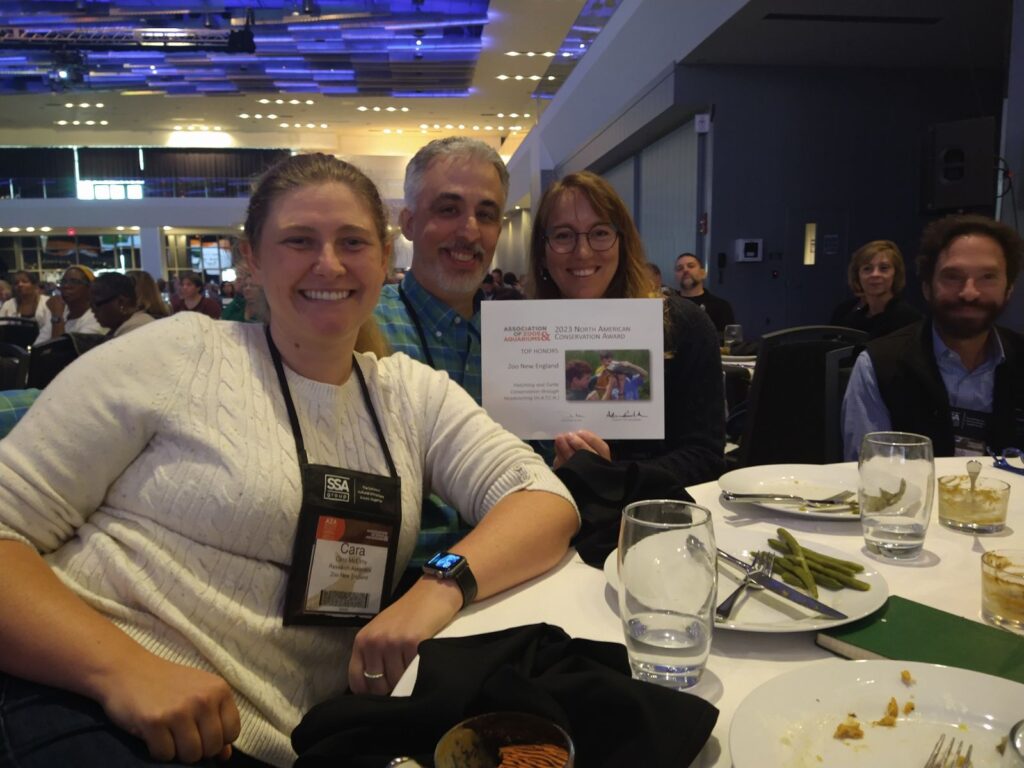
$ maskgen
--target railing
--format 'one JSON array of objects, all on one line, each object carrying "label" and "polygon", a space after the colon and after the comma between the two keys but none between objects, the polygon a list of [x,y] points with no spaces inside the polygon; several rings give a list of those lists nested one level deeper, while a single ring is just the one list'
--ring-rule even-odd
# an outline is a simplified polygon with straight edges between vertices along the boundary
[{"label": "railing", "polygon": [[[143,195],[147,198],[242,198],[250,196],[251,179],[246,177],[167,177],[144,180]],[[77,190],[74,178],[17,177],[0,177],[0,205],[3,199],[21,198],[26,199],[77,198]]]}]

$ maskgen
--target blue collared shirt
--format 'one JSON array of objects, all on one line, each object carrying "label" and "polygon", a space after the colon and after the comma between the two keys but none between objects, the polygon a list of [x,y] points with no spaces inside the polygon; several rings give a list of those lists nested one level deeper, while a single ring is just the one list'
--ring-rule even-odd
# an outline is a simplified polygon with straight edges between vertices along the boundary
[{"label": "blue collared shirt", "polygon": [[[439,370],[445,370],[452,380],[461,385],[477,403],[481,403],[481,357],[479,300],[483,295],[480,291],[475,301],[476,310],[471,319],[465,319],[455,310],[426,291],[409,270],[400,284],[416,317],[411,316],[401,298],[398,286],[385,285],[375,311],[375,318],[394,351],[400,351]],[[415,321],[420,323],[428,348],[425,352]]]},{"label": "blue collared shirt", "polygon": [[[975,370],[968,370],[963,364],[958,354],[949,348],[932,328],[933,348],[937,364],[951,407],[990,413],[992,412],[996,368],[1005,361],[1005,354],[997,332],[993,329],[990,335],[985,360]],[[844,455],[847,460],[857,460],[862,439],[869,432],[891,430],[891,416],[880,394],[873,365],[867,352],[862,352],[855,363],[842,405]]]}]

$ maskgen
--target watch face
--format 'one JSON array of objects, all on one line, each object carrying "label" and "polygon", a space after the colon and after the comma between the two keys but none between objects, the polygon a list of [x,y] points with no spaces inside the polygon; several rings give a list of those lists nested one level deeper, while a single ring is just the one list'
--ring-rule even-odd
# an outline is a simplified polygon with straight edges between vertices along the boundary
[{"label": "watch face", "polygon": [[462,556],[454,553],[443,552],[435,554],[424,566],[434,571],[443,576],[450,574],[459,564],[465,560]]}]

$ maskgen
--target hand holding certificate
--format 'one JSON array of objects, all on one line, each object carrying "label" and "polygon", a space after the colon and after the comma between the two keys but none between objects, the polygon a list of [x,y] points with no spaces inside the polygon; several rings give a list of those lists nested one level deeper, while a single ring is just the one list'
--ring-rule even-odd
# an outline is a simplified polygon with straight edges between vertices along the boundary
[{"label": "hand holding certificate", "polygon": [[607,439],[660,439],[664,437],[664,411],[663,370],[664,364],[663,305],[660,299],[581,299],[483,303],[481,327],[483,405],[494,419],[523,439],[549,439],[563,432],[588,429]]}]

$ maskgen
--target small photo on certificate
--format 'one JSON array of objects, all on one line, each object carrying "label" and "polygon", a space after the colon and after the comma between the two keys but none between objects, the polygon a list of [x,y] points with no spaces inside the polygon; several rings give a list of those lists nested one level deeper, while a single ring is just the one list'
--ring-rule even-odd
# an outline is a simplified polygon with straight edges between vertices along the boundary
[{"label": "small photo on certificate", "polygon": [[605,350],[590,350],[569,349],[564,351],[566,388],[565,399],[569,401],[647,401],[651,400],[650,349]]}]

